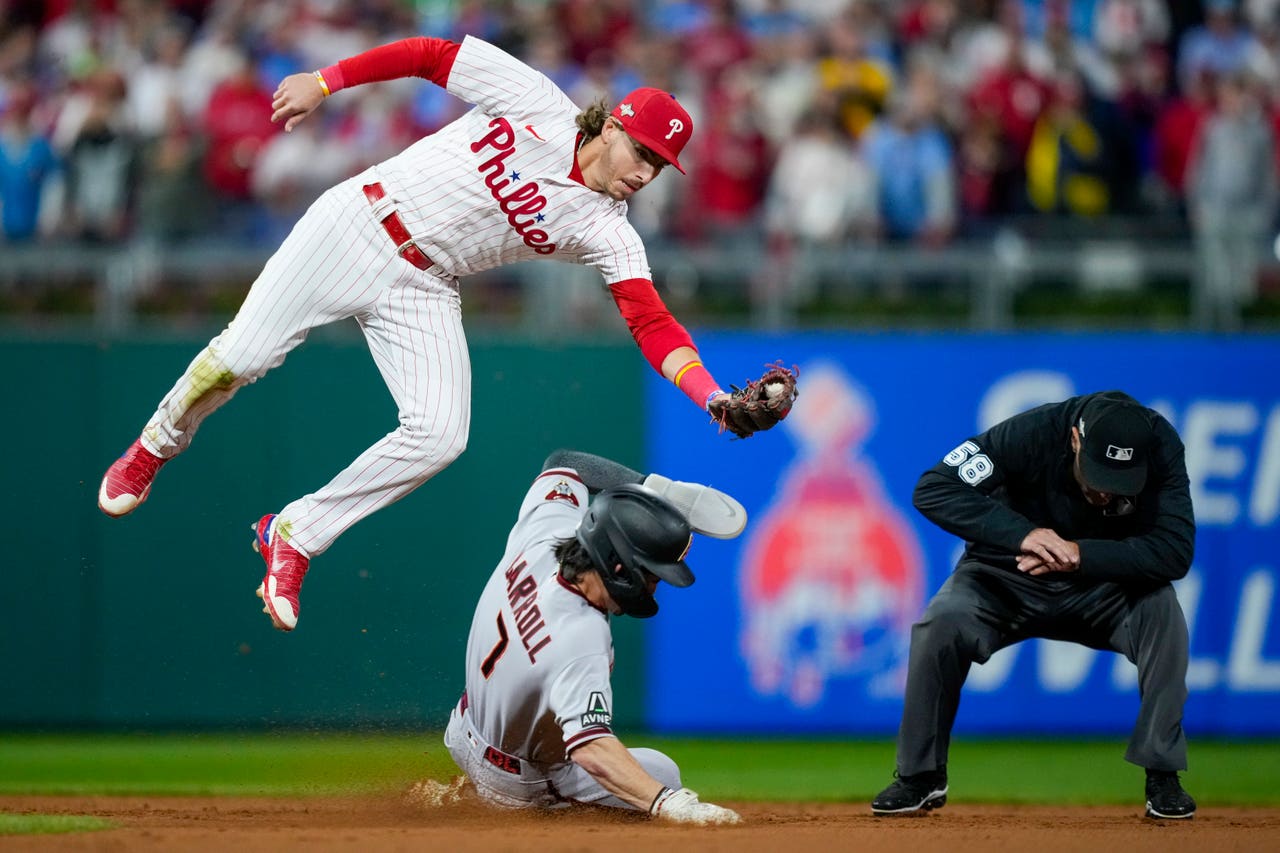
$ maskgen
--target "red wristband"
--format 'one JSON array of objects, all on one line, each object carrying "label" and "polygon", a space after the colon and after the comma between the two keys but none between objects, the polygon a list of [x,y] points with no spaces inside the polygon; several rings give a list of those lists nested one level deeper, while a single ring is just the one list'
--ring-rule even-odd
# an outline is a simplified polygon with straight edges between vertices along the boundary
[{"label": "red wristband", "polygon": [[673,379],[673,383],[697,405],[706,410],[711,398],[717,394],[722,392],[717,383],[699,360],[689,362],[680,368]]}]

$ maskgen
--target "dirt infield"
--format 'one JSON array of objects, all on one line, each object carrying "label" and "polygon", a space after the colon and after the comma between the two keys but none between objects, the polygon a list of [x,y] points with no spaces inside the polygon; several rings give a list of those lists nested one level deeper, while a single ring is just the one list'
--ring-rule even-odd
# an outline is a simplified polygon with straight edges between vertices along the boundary
[{"label": "dirt infield", "polygon": [[0,812],[95,815],[116,822],[120,828],[76,835],[0,836],[0,850],[189,851],[258,851],[347,850],[361,853],[483,851],[692,851],[822,853],[832,850],[921,853],[983,851],[1125,851],[1274,851],[1280,848],[1280,809],[1205,808],[1191,821],[1155,821],[1142,818],[1138,807],[1040,807],[951,805],[929,816],[910,818],[874,818],[865,804],[733,804],[747,821],[738,827],[689,829],[599,813],[518,814],[491,811],[471,802],[429,809],[393,797],[350,799],[157,798],[0,796]]}]

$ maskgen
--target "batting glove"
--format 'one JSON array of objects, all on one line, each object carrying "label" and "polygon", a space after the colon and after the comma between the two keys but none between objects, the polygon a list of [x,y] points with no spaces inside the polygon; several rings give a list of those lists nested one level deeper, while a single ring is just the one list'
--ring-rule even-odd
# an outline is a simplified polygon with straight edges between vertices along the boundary
[{"label": "batting glove", "polygon": [[699,801],[697,793],[687,788],[676,790],[664,787],[655,798],[649,810],[653,817],[676,823],[700,825],[713,825],[736,824],[741,822],[741,817],[731,809]]}]

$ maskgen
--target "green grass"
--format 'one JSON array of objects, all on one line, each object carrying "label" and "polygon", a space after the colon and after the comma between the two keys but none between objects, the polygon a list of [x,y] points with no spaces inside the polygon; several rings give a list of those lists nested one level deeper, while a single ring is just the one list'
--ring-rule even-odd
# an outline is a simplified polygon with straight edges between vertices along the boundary
[{"label": "green grass", "polygon": [[[422,778],[447,779],[457,772],[436,733],[373,735],[224,733],[177,735],[17,735],[0,737],[0,794],[215,795],[290,796],[393,791]],[[865,801],[890,781],[894,760],[893,741],[674,739],[624,735],[625,742],[664,750],[681,765],[685,783],[708,798],[730,800]],[[1063,741],[961,740],[952,745],[950,780],[956,799],[969,802],[1114,804],[1131,803],[1142,794],[1142,770],[1123,761],[1124,741]],[[1187,787],[1202,803],[1280,806],[1280,741],[1192,741],[1190,772],[1183,777]]]},{"label": "green grass", "polygon": [[103,819],[87,816],[63,815],[18,814],[0,813],[0,836],[22,834],[47,834],[81,832],[114,828],[115,824]]}]

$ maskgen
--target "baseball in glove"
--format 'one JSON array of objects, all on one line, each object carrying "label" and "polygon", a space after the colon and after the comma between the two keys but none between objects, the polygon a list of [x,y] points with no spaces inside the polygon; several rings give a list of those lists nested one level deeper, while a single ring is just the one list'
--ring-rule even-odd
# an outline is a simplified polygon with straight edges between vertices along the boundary
[{"label": "baseball in glove", "polygon": [[726,398],[719,398],[711,403],[709,409],[713,422],[718,424],[721,432],[728,430],[739,438],[747,438],[759,431],[770,429],[786,417],[798,395],[797,385],[798,367],[787,369],[779,360],[772,364],[765,364],[767,370],[759,379],[748,381],[745,387],[730,386],[734,391]]}]

